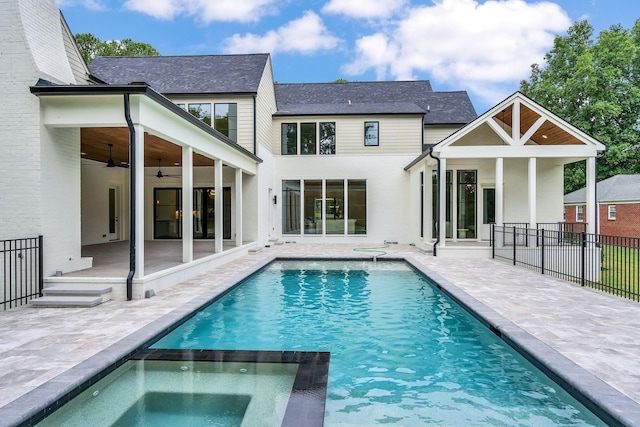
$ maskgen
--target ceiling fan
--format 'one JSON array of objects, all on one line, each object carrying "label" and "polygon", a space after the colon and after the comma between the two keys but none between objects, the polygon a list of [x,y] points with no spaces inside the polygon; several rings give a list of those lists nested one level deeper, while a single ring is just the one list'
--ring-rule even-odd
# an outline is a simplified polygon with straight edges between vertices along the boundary
[{"label": "ceiling fan", "polygon": [[112,156],[112,150],[113,144],[110,143],[108,144],[109,148],[109,158],[106,165],[107,168],[111,168],[120,167],[127,168],[129,167],[128,163],[123,162],[120,164],[116,164]]},{"label": "ceiling fan", "polygon": [[155,176],[158,178],[170,177],[171,178],[181,178],[181,175],[164,174],[161,169],[161,160],[159,157],[158,162],[158,170]]}]

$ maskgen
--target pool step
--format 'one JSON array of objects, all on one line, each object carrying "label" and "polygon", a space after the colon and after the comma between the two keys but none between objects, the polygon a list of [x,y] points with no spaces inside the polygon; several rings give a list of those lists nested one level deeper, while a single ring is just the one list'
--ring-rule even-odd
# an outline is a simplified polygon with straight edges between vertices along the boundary
[{"label": "pool step", "polygon": [[76,284],[67,284],[48,287],[43,289],[43,297],[31,300],[29,304],[34,307],[92,307],[102,303],[111,299],[111,292],[112,288],[108,286],[101,287]]}]

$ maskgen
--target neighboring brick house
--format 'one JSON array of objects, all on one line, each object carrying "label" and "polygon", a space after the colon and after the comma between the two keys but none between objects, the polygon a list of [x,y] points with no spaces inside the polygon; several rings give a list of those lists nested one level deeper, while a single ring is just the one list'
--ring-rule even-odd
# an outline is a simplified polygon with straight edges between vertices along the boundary
[{"label": "neighboring brick house", "polygon": [[[635,237],[640,237],[640,174],[634,175],[617,175],[599,182],[596,187],[598,210],[598,222],[597,233],[605,235]],[[565,221],[570,222],[586,222],[585,188],[566,194],[564,199],[565,207]]]}]

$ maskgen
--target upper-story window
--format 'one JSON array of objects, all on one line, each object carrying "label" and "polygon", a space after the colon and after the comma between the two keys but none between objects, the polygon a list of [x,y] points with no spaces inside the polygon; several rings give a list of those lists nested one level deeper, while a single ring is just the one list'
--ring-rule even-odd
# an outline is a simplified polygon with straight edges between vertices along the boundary
[{"label": "upper-story window", "polygon": [[319,154],[328,155],[332,155],[336,153],[336,127],[335,122],[321,122],[319,124],[320,134],[319,139],[320,143],[320,147]]},{"label": "upper-story window", "polygon": [[237,142],[237,103],[216,103],[214,106],[214,128],[231,139],[232,140]]},{"label": "upper-story window", "polygon": [[297,154],[297,123],[282,123],[281,128],[281,154],[286,155],[293,155]]},{"label": "upper-story window", "polygon": [[365,121],[364,124],[364,146],[379,146],[379,121]]},{"label": "upper-story window", "polygon": [[578,205],[577,207],[576,205],[576,222],[583,222],[584,215],[583,214],[583,207],[582,205]]},{"label": "upper-story window", "polygon": [[211,125],[211,103],[188,103],[188,111],[193,115],[205,123]]},{"label": "upper-story window", "polygon": [[335,122],[323,122],[315,123],[312,122],[308,123],[300,123],[298,133],[298,123],[281,123],[281,155],[294,155],[298,154],[307,155],[332,155],[336,153],[336,149]]},{"label": "upper-story window", "polygon": [[315,155],[317,152],[316,145],[316,123],[301,123],[300,128],[300,154],[310,154]]},{"label": "upper-story window", "polygon": [[616,205],[608,205],[608,219],[611,220],[615,220],[616,218]]}]

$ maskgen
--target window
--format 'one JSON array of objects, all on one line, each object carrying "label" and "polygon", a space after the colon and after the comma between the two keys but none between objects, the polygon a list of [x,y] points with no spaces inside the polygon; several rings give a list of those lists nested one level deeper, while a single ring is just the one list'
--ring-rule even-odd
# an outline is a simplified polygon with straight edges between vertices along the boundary
[{"label": "window", "polygon": [[300,154],[309,154],[316,155],[316,123],[301,123],[300,128]]},{"label": "window", "polygon": [[188,111],[193,115],[205,123],[211,126],[211,104],[207,103],[189,103],[188,106]]},{"label": "window", "polygon": [[364,122],[364,146],[379,146],[379,122],[374,121],[372,122]]},{"label": "window", "polygon": [[563,209],[563,221],[566,221],[566,206],[564,206]]},{"label": "window", "polygon": [[[452,238],[451,220],[452,212],[453,177],[453,170],[446,170],[446,187],[445,192],[446,196],[445,213],[444,211],[445,219],[445,238]],[[439,197],[437,189],[437,185],[438,173],[436,169],[432,173],[432,209],[433,215],[432,236],[435,237],[438,235],[437,230],[437,222],[436,224]]]},{"label": "window", "polygon": [[320,154],[325,155],[332,155],[336,153],[335,123],[336,122],[319,122],[320,134],[319,138],[320,142]]},{"label": "window", "polygon": [[283,234],[300,234],[301,232],[300,224],[301,212],[301,195],[300,180],[283,180],[282,197],[283,201],[282,206],[283,211],[282,214],[282,230]]},{"label": "window", "polygon": [[366,180],[282,180],[282,234],[327,235],[366,234],[367,226]]},{"label": "window", "polygon": [[458,204],[457,227],[457,239],[476,238],[476,206],[477,200],[476,196],[477,190],[477,174],[476,170],[459,170],[457,173],[458,192],[457,197]]},{"label": "window", "polygon": [[348,234],[367,234],[367,217],[366,213],[367,209],[366,190],[366,180],[348,180]]},{"label": "window", "polygon": [[214,107],[214,128],[234,141],[237,142],[237,103],[216,103]]},{"label": "window", "polygon": [[176,105],[182,109],[185,110],[186,108],[185,104],[183,103],[177,103]]},{"label": "window", "polygon": [[322,234],[323,232],[322,224],[323,220],[322,201],[322,180],[304,180],[304,193],[303,197],[304,203],[304,234]]},{"label": "window", "polygon": [[282,123],[281,128],[281,154],[286,155],[293,155],[297,154],[297,123]]},{"label": "window", "polygon": [[495,188],[483,188],[483,224],[495,224]]},{"label": "window", "polygon": [[616,218],[616,205],[608,205],[608,219],[611,220],[615,220]]},{"label": "window", "polygon": [[583,206],[581,205],[576,207],[576,221],[579,222],[583,222]]},{"label": "window", "polygon": [[326,234],[344,234],[344,180],[326,180],[326,204],[325,213],[326,223],[325,230]]}]

